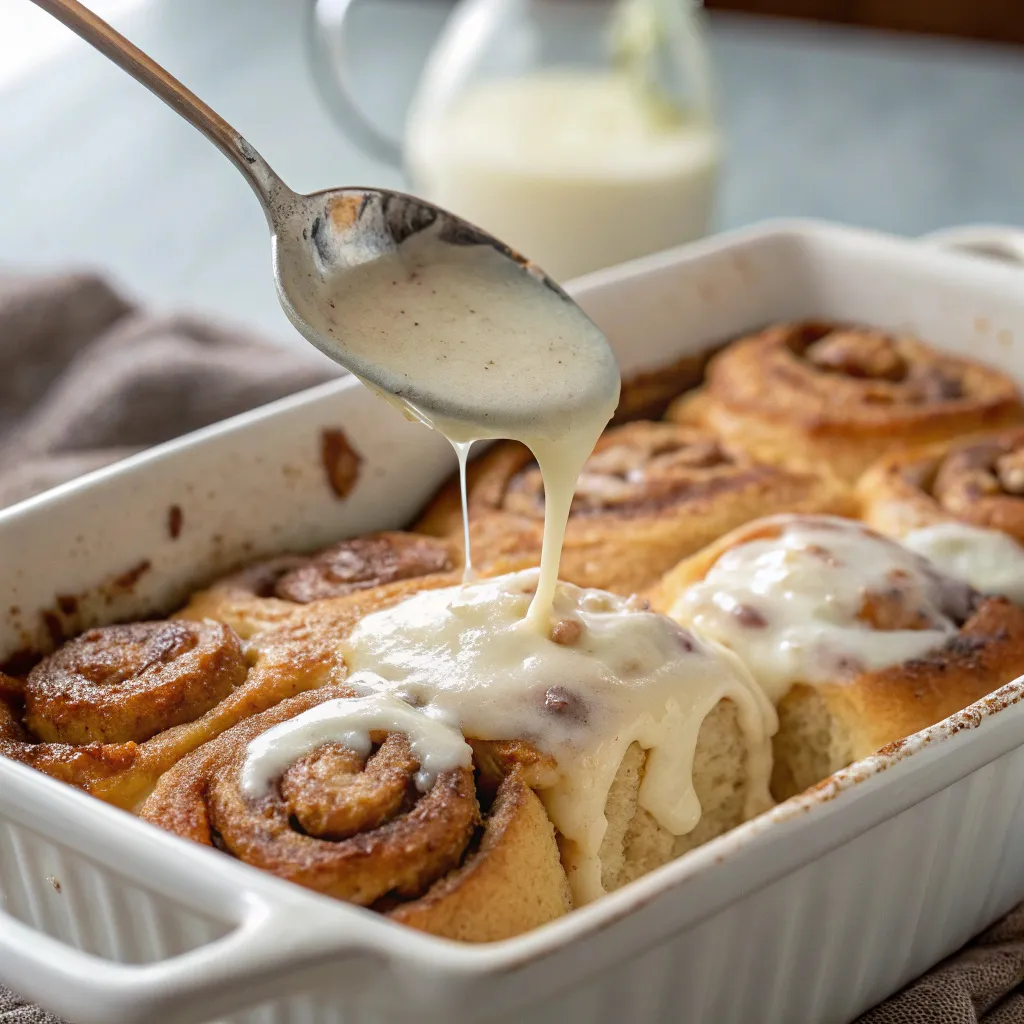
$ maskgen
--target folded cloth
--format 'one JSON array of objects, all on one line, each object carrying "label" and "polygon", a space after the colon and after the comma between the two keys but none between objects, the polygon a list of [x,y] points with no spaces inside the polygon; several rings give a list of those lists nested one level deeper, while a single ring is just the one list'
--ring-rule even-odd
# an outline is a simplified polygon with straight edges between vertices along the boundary
[{"label": "folded cloth", "polygon": [[3,276],[0,283],[0,508],[150,446],[337,376],[341,369],[310,347],[275,345],[245,332],[184,315],[159,316],[142,312],[93,274],[70,274],[58,276]]},{"label": "folded cloth", "polygon": [[[155,316],[142,313],[93,274],[52,277],[0,277],[0,507],[142,449],[338,375],[338,368],[312,350],[277,347],[243,332],[184,316]],[[1024,1021],[1024,905],[918,981],[860,1018],[859,1024],[1019,1024]],[[62,1024],[56,1018],[0,987],[0,1024]]]},{"label": "folded cloth", "polygon": [[862,1016],[856,1024],[983,1024],[1021,1024],[1024,1020],[1024,903],[975,939],[962,950],[885,1002]]}]

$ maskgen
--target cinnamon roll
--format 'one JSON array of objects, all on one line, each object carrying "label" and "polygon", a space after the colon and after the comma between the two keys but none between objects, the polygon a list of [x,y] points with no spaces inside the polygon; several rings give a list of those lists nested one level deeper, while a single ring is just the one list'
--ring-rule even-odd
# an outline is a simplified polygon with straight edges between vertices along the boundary
[{"label": "cinnamon roll", "polygon": [[669,419],[706,425],[723,437],[770,461],[791,458],[795,453],[829,465],[851,483],[873,461],[894,445],[930,444],[966,433],[998,428],[1022,421],[1022,406],[1018,388],[1010,377],[986,365],[940,352],[914,338],[873,329],[811,322],[774,326],[758,334],[735,342],[711,360],[703,388],[679,399],[669,411]]},{"label": "cinnamon roll", "polygon": [[840,768],[956,712],[993,691],[1024,669],[1024,611],[1001,597],[984,598],[962,581],[952,578],[915,553],[853,521],[829,517],[778,516],[745,525],[674,569],[652,592],[652,601],[699,635],[708,636],[734,652],[778,707],[780,728],[774,739],[773,793],[779,800],[813,785]]},{"label": "cinnamon roll", "polygon": [[68,642],[37,664],[5,703],[0,721],[0,755],[17,760],[118,806],[132,808],[150,791],[160,774],[187,753],[240,720],[306,688],[321,685],[344,668],[333,652],[313,647],[300,651],[282,644],[250,666],[237,635],[221,622],[170,620],[95,628]]},{"label": "cinnamon roll", "polygon": [[336,598],[347,598],[352,607],[358,610],[360,594],[372,595],[374,602],[392,593],[398,597],[424,587],[449,585],[457,580],[448,543],[416,534],[397,532],[381,532],[344,540],[310,556],[287,555],[256,563],[194,595],[188,605],[178,614],[189,619],[211,618],[228,624],[245,640],[289,621],[298,606]]},{"label": "cinnamon roll", "polygon": [[[578,482],[562,550],[560,577],[574,584],[628,594],[649,585],[676,562],[733,527],[768,512],[787,511],[844,513],[852,507],[845,487],[826,471],[766,465],[703,429],[662,422],[638,421],[608,430],[599,441]],[[473,559],[484,568],[498,559],[522,558],[532,565],[538,561],[543,534],[544,490],[540,472],[526,447],[510,442],[496,445],[468,468],[468,497]],[[455,538],[462,530],[462,516],[458,482],[452,482],[438,495],[415,528],[433,536]]]},{"label": "cinnamon roll", "polygon": [[952,575],[960,576],[985,593],[1003,594],[1020,603],[1024,602],[1024,427],[898,452],[883,458],[866,472],[856,486],[866,522],[881,532],[900,539],[908,546],[934,561]]},{"label": "cinnamon roll", "polygon": [[521,744],[484,745],[476,756],[458,731],[393,698],[363,697],[346,685],[335,685],[297,696],[232,728],[167,771],[140,811],[142,819],[318,892],[370,908],[420,930],[463,941],[491,941],[510,937],[562,915],[571,906],[552,826],[534,790],[552,770],[550,762]]},{"label": "cinnamon roll", "polygon": [[353,672],[374,674],[376,688],[415,703],[434,719],[459,722],[466,736],[491,741],[527,736],[558,768],[540,795],[556,830],[575,905],[583,905],[765,809],[770,771],[770,737],[777,723],[774,708],[734,661],[664,616],[652,614],[644,601],[560,583],[556,589],[549,629],[522,627],[539,578],[536,570],[529,569],[497,579],[482,580],[460,588],[424,592],[357,623],[345,644],[346,660]]},{"label": "cinnamon roll", "polygon": [[643,371],[622,380],[619,402],[612,420],[613,426],[638,420],[656,420],[662,417],[673,400],[683,393],[700,385],[710,354],[703,351],[697,354],[684,356],[668,365],[660,366],[652,371]]}]

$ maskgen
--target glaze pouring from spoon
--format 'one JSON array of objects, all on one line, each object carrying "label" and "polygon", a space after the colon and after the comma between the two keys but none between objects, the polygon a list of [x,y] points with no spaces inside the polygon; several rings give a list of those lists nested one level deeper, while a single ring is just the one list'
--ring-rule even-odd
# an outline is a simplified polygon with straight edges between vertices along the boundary
[{"label": "glaze pouring from spoon", "polygon": [[[619,375],[612,352],[600,331],[550,279],[487,236],[438,210],[429,215],[416,199],[401,202],[418,206],[416,222],[402,224],[410,209],[394,200],[379,204],[369,201],[331,214],[316,230],[320,256],[318,272],[287,278],[289,300],[299,308],[293,320],[311,342],[351,370],[379,394],[412,417],[445,434],[464,458],[466,446],[479,439],[511,438],[529,446],[541,468],[547,500],[541,577],[528,619],[541,630],[548,625],[563,535],[578,474],[614,411],[619,396]],[[349,257],[371,238],[376,240],[373,257],[356,263]]]},{"label": "glaze pouring from spoon", "polygon": [[220,149],[242,173],[260,200],[272,232],[272,257],[277,290],[287,316],[302,335],[384,397],[462,446],[481,439],[510,438],[526,443],[536,457],[545,481],[547,508],[541,578],[528,618],[537,626],[548,627],[562,540],[576,478],[618,402],[619,378],[614,358],[600,331],[549,277],[494,237],[431,204],[405,194],[381,189],[339,188],[302,196],[289,189],[253,147],[212,109],[104,21],[75,0],[33,0],[169,104]]}]

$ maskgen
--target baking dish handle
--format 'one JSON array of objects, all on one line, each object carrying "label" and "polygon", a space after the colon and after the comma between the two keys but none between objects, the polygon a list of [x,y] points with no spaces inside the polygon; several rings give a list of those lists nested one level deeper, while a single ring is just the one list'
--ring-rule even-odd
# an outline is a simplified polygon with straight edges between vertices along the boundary
[{"label": "baking dish handle", "polygon": [[921,237],[921,241],[931,246],[963,252],[973,255],[1024,266],[1024,228],[995,225],[968,225],[937,231]]},{"label": "baking dish handle", "polygon": [[[309,970],[329,961],[332,969],[340,971],[357,958],[360,975],[382,958],[364,940],[338,928],[338,915],[305,900],[301,908],[253,901],[243,922],[223,938],[163,961],[140,964],[117,963],[83,952],[35,929],[0,910],[0,959],[7,982],[17,984],[20,995],[80,1024],[146,1024],[158,1019],[164,1024],[192,1024],[196,1021],[215,1019],[271,999],[281,999],[309,981]],[[293,970],[301,959],[303,971]]]}]

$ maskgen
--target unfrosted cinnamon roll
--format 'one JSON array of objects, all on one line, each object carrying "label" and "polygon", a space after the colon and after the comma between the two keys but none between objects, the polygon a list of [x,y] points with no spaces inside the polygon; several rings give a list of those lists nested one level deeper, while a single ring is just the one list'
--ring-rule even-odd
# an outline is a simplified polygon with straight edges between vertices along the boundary
[{"label": "unfrosted cinnamon roll", "polygon": [[1024,427],[898,452],[882,458],[866,472],[856,486],[866,521],[878,531],[896,538],[985,593],[1003,594],[1024,603]]},{"label": "unfrosted cinnamon roll", "polygon": [[335,598],[352,598],[354,606],[360,593],[401,595],[420,586],[447,585],[456,581],[449,545],[439,540],[412,533],[380,532],[342,541],[311,556],[287,555],[256,563],[194,595],[179,615],[192,619],[212,618],[229,624],[244,640],[277,626],[291,618],[297,606]]},{"label": "unfrosted cinnamon roll", "polygon": [[700,384],[710,355],[706,350],[699,353],[683,356],[670,364],[660,366],[653,370],[643,371],[622,380],[619,403],[612,420],[613,426],[639,420],[655,420],[661,418],[672,401],[686,391]]},{"label": "unfrosted cinnamon roll", "polygon": [[0,755],[15,759],[120,807],[131,808],[144,798],[162,772],[199,745],[244,718],[301,691],[344,675],[340,657],[322,646],[295,647],[282,642],[250,664],[234,631],[218,622],[171,620],[110,626],[89,630],[40,661],[5,704],[0,726]]},{"label": "unfrosted cinnamon roll", "polygon": [[[553,830],[533,787],[542,784],[551,764],[523,745],[505,744],[476,757],[459,733],[406,705],[361,707],[355,690],[341,684],[303,694],[230,729],[167,772],[140,811],[145,820],[316,891],[374,909],[420,930],[464,941],[491,941],[509,937],[558,917],[571,907]],[[381,708],[406,725],[382,728]],[[429,771],[429,757],[440,758],[440,768]]]},{"label": "unfrosted cinnamon roll", "polygon": [[773,793],[779,800],[800,791],[880,747],[933,724],[989,694],[1024,670],[1024,611],[1002,598],[984,598],[962,581],[947,576],[925,559],[855,522],[831,517],[777,516],[741,527],[674,569],[652,592],[653,603],[696,632],[731,648],[778,707],[780,723],[774,742]]},{"label": "unfrosted cinnamon roll", "polygon": [[[598,587],[626,595],[648,585],[679,560],[735,526],[768,512],[787,511],[844,513],[852,507],[845,487],[826,471],[766,465],[704,430],[670,423],[638,421],[609,430],[602,436],[578,481],[562,552],[560,577],[583,587]],[[540,554],[544,516],[544,490],[540,472],[526,447],[509,441],[497,445],[469,467],[469,510],[474,563],[485,568],[497,559],[523,558],[534,565]],[[458,484],[454,481],[439,494],[416,527],[433,536],[454,538],[462,531],[462,515]]]},{"label": "unfrosted cinnamon roll", "polygon": [[776,326],[733,343],[711,360],[703,388],[679,399],[670,410],[669,419],[706,425],[728,440],[772,462],[799,456],[828,464],[846,480],[853,481],[874,460],[895,445],[925,444],[1022,421],[1020,391],[1010,377],[981,363],[935,350],[915,338],[872,329],[811,322]]}]

